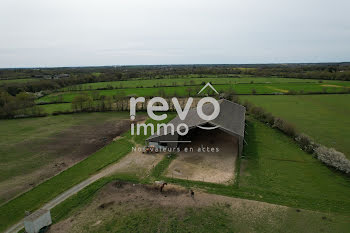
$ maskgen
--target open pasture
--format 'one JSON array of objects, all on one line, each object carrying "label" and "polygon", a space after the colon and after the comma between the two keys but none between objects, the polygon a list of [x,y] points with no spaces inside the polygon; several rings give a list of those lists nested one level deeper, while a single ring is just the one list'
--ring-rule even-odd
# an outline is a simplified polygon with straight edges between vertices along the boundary
[{"label": "open pasture", "polygon": [[[151,185],[147,185],[126,183],[121,181],[115,181],[109,183],[96,193],[84,206],[80,206],[79,213],[75,209],[69,217],[55,224],[50,228],[49,233],[86,232],[184,232],[267,232],[341,232],[347,229],[350,225],[346,217],[336,215],[304,210],[295,211],[297,209],[254,201],[235,198],[201,192],[196,190],[194,198],[190,197],[189,190],[179,186],[167,185],[162,194]],[[52,212],[55,216],[56,209]]]},{"label": "open pasture", "polygon": [[0,204],[6,201],[24,191],[32,188],[38,184],[64,170],[87,157],[110,142],[115,137],[121,134],[129,129],[129,122],[127,113],[92,113],[90,114],[77,114],[24,119],[6,120],[2,120],[0,127]]},{"label": "open pasture", "polygon": [[213,85],[232,84],[262,83],[266,84],[273,83],[317,83],[319,80],[303,79],[295,79],[272,77],[254,77],[250,76],[224,77],[208,77],[207,76],[200,78],[197,77],[177,78],[149,79],[141,80],[117,81],[105,82],[87,83],[76,86],[72,86],[64,88],[63,91],[74,90],[89,90],[103,88],[111,87],[116,88],[125,88],[148,87],[171,86],[196,85],[199,85],[203,83],[211,82]]},{"label": "open pasture", "polygon": [[289,198],[289,205],[293,203],[302,203],[306,201],[315,206],[332,211],[345,211],[350,215],[350,198],[348,194],[350,191],[350,178],[329,168],[311,155],[303,151],[296,145],[294,141],[278,131],[270,128],[255,120],[249,119],[247,129],[246,140],[248,144],[244,149],[244,157],[240,162],[239,188],[259,192],[261,192],[262,198],[270,196],[277,200],[277,195],[281,198]]},{"label": "open pasture", "polygon": [[[140,182],[147,182],[157,179],[179,184],[189,187],[199,188],[210,193],[221,195],[250,199],[292,207],[290,212],[295,218],[316,221],[314,225],[317,232],[321,223],[327,224],[321,228],[329,232],[335,229],[346,227],[346,217],[340,216],[333,213],[350,215],[350,200],[348,195],[350,191],[349,178],[328,168],[310,155],[300,150],[298,146],[289,138],[278,131],[252,119],[248,119],[247,124],[246,144],[244,150],[244,157],[237,160],[238,166],[234,178],[234,184],[217,184],[166,177],[167,166],[159,171],[160,176],[153,177],[154,172],[145,180]],[[133,139],[127,134],[119,140],[108,145],[91,156],[62,173],[32,190],[25,195],[1,207],[1,213],[8,213],[0,216],[0,221],[8,226],[8,221],[16,221],[19,212],[24,208],[29,209],[37,208],[42,201],[37,198],[38,194],[43,195],[43,191],[51,190],[54,185],[59,188],[56,193],[81,180],[96,171],[98,167],[115,161],[114,153],[122,153],[118,158],[130,152],[131,144],[126,142]],[[297,212],[294,208],[308,209],[324,212],[317,214],[315,218],[311,216],[300,216],[308,211]],[[117,229],[112,220],[96,224],[98,230],[103,230],[98,226]],[[77,200],[76,204],[71,206],[63,204],[64,208],[74,208],[85,201]],[[127,160],[120,160],[121,164],[126,164],[133,167],[134,162]],[[133,141],[144,142],[144,138],[134,137]],[[328,213],[326,219],[331,218],[332,222],[323,220],[324,213]],[[128,219],[129,215],[125,214],[119,216]],[[145,210],[136,208],[136,213]],[[138,159],[138,155],[134,158],[131,155],[130,159]],[[95,217],[96,222],[88,222],[93,226],[97,221]],[[153,170],[159,170],[157,165]],[[93,198],[89,196],[83,200]],[[80,220],[73,218],[75,222]],[[70,231],[70,229],[64,228],[64,230]],[[129,216],[135,218],[134,214]],[[50,198],[55,196],[50,194]],[[270,219],[270,215],[265,217]],[[287,219],[292,218],[288,215]]]},{"label": "open pasture", "polygon": [[314,138],[317,142],[323,144],[328,147],[332,147],[344,153],[350,159],[350,143],[349,145],[350,132],[349,128],[350,122],[350,94],[340,94],[338,95],[310,95],[276,96],[240,96],[241,101],[247,100],[255,104],[255,105],[263,107],[266,111],[270,112],[274,115],[282,118],[293,124],[300,132],[303,132]]},{"label": "open pasture", "polygon": [[34,81],[38,81],[39,79],[28,78],[25,78],[21,79],[10,79],[4,80],[6,79],[0,79],[0,85],[5,84],[20,83]]},{"label": "open pasture", "polygon": [[61,112],[67,111],[71,111],[72,109],[72,104],[70,103],[59,103],[55,104],[52,104],[40,105],[40,107],[43,111],[44,112],[48,114],[51,114],[58,111],[63,111]]},{"label": "open pasture", "polygon": [[[336,84],[338,85],[327,83],[320,83],[316,82],[312,83],[300,83],[297,82],[293,83],[252,83],[230,84],[222,84],[214,85],[218,92],[222,93],[231,90],[238,94],[285,94],[289,92],[302,93],[323,93],[332,92],[330,93],[349,91],[350,87],[350,83],[344,82]],[[105,90],[94,90],[57,92],[47,96],[45,96],[37,100],[37,102],[55,102],[60,101],[71,102],[75,96],[82,94],[92,95],[97,91],[99,95],[110,96],[118,95],[121,96],[146,96],[144,97],[166,95],[171,97],[176,96],[195,96],[201,88],[203,86],[175,86],[173,87],[166,87],[128,88]]]},{"label": "open pasture", "polygon": [[[342,232],[349,227],[349,214],[350,200],[348,195],[350,191],[349,178],[334,172],[309,155],[299,149],[291,139],[277,131],[253,119],[248,118],[246,144],[244,151],[244,157],[239,160],[240,165],[234,185],[215,184],[181,179],[161,177],[156,178],[183,185],[184,187],[168,184],[161,194],[155,186],[140,184],[134,181],[130,184],[119,181],[112,182],[103,187],[100,183],[92,186],[53,209],[53,216],[58,216],[58,221],[51,227],[51,232],[79,232],[83,230],[90,232],[112,231],[121,232],[132,229],[136,231],[144,230],[148,231],[159,230],[170,231],[174,229],[182,229],[193,232],[210,232],[218,230],[225,231],[229,229],[246,232]],[[190,197],[189,189],[195,189],[194,199]],[[257,200],[253,201],[229,197],[231,196]],[[192,225],[198,221],[199,228]],[[66,209],[69,205],[75,206],[69,210]],[[272,205],[265,202],[284,205]],[[164,166],[163,171],[168,171]],[[206,224],[203,226],[203,218]],[[158,165],[153,169],[157,170]]]}]

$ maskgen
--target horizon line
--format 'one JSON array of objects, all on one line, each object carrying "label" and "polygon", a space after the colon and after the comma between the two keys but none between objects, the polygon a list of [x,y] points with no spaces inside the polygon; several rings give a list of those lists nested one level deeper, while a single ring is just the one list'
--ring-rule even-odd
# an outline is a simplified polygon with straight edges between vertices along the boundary
[{"label": "horizon line", "polygon": [[47,69],[68,68],[80,68],[113,67],[117,68],[121,67],[144,66],[150,66],[148,67],[155,66],[202,66],[219,65],[223,66],[228,65],[245,66],[250,65],[305,65],[328,64],[335,64],[350,63],[350,59],[349,61],[339,61],[317,62],[278,62],[256,63],[176,63],[170,64],[172,63],[166,64],[133,64],[103,65],[84,65],[78,66],[74,65],[70,66],[29,66],[7,67],[0,67],[0,70],[7,69]]}]

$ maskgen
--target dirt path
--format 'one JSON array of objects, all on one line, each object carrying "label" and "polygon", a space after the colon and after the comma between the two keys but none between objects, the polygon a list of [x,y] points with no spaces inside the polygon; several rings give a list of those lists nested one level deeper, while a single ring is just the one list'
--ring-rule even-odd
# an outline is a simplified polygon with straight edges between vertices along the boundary
[{"label": "dirt path", "polygon": [[[146,173],[162,159],[163,154],[145,154],[138,152],[132,152],[126,156],[116,163],[109,166],[82,182],[76,185],[58,196],[46,204],[42,208],[50,210],[65,200],[96,181],[106,176],[112,175],[116,173],[130,171],[142,172],[142,175]],[[23,218],[22,220],[5,231],[5,233],[16,233],[22,229],[23,229]]]}]

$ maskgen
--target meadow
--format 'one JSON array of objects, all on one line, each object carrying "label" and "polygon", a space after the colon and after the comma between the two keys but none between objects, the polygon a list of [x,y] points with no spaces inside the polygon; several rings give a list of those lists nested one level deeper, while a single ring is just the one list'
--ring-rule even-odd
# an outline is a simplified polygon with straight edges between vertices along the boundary
[{"label": "meadow", "polygon": [[[124,119],[128,119],[128,113],[110,113],[76,114],[44,117],[9,120],[2,120],[0,126],[0,204],[24,191],[28,190],[43,181],[55,175],[62,170],[83,159],[103,146],[117,134],[123,131],[114,124]],[[106,138],[106,142],[100,140],[101,137]],[[86,142],[86,140],[96,140],[93,142]]]},{"label": "meadow", "polygon": [[[300,150],[298,146],[289,138],[280,132],[265,125],[249,117],[247,123],[244,153],[244,157],[238,160],[238,175],[233,185],[226,185],[176,179],[163,176],[171,160],[166,157],[150,173],[148,177],[141,178],[135,178],[138,182],[147,183],[160,179],[189,188],[198,188],[209,193],[254,200],[298,208],[328,213],[334,222],[330,223],[324,222],[325,226],[331,229],[347,227],[345,217],[350,215],[350,199],[347,195],[350,191],[350,178],[329,168],[310,155]],[[146,136],[140,136],[134,137],[127,133],[122,138],[91,155],[86,159],[24,194],[0,207],[0,216],[1,230],[22,217],[25,210],[33,210],[75,184],[80,182],[105,166],[118,160],[130,152],[131,141],[142,142]],[[95,192],[104,186],[99,182],[92,191],[88,191],[89,195],[75,196],[58,206],[59,219],[65,219],[73,209],[78,208],[87,203],[83,200],[93,200]],[[310,214],[310,218],[318,219],[314,226],[318,229],[321,214]],[[135,215],[125,214],[122,219],[135,219]],[[142,218],[136,218],[135,224],[143,224]],[[291,215],[288,221],[301,217]],[[197,217],[203,218],[207,212],[204,212]],[[146,210],[139,210],[137,214],[142,214]],[[113,224],[106,226],[116,229]],[[69,204],[74,199],[74,205]],[[210,220],[215,226],[215,220]],[[227,224],[226,220],[220,223]],[[296,210],[292,208],[291,213]],[[52,214],[55,216],[55,209]],[[60,206],[64,206],[64,210]]]},{"label": "meadow", "polygon": [[[162,179],[172,183],[183,185],[187,187],[197,187],[204,189],[208,192],[222,195],[233,196],[293,207],[324,212],[332,212],[350,215],[350,197],[347,195],[350,191],[350,178],[342,173],[334,171],[323,164],[311,155],[301,150],[297,144],[290,138],[280,132],[265,125],[250,117],[247,122],[246,133],[243,157],[238,160],[237,169],[237,175],[233,185],[225,185],[171,178],[165,176],[166,170],[163,165],[159,168],[155,167],[157,171],[156,174],[164,174],[157,178]],[[167,161],[158,164],[166,164],[170,160],[165,158]]]},{"label": "meadow", "polygon": [[130,152],[131,150],[132,143],[126,140],[118,140],[101,149],[95,153],[79,163],[55,176],[31,190],[8,202],[0,207],[0,231],[4,230],[10,225],[15,223],[25,216],[25,210],[32,211],[37,209],[46,202],[47,202],[74,185],[84,180],[104,167],[112,163],[117,161]]},{"label": "meadow", "polygon": [[[241,217],[238,224],[231,220],[239,218],[237,214],[213,208],[193,209],[186,213],[187,219],[182,219],[173,208],[168,212],[162,209],[140,209],[135,212],[129,212],[100,226],[99,230],[123,231],[133,219],[135,230],[152,229],[156,222],[171,219],[172,224],[167,226],[169,230],[182,228],[193,232],[192,224],[204,219],[209,223],[201,230],[228,229],[245,230],[244,225],[255,224],[253,228],[260,232],[285,231],[289,230],[297,232],[304,226],[295,226],[293,221],[298,221],[304,225],[303,218],[314,219],[310,231],[320,231],[320,225],[329,232],[335,229],[340,232],[349,227],[347,220],[350,215],[350,178],[326,166],[299,148],[292,139],[248,116],[243,157],[237,160],[237,173],[234,184],[227,185],[169,178],[164,175],[173,158],[165,157],[146,177],[124,176],[107,177],[95,183],[56,207],[52,212],[56,222],[70,216],[71,211],[81,208],[94,198],[96,193],[112,180],[119,179],[140,183],[150,183],[160,179],[189,188],[197,188],[208,193],[253,200],[291,207],[287,212],[288,218],[280,220],[277,216],[263,215],[262,219],[254,223]],[[246,76],[225,78],[221,77],[214,78],[194,76],[190,78],[151,80],[138,80],[81,84],[81,91],[73,90],[76,86],[69,87],[36,100],[45,103],[61,101],[71,102],[76,95],[87,94],[92,96],[94,92],[107,96],[156,96],[160,95],[177,96],[195,96],[205,82],[211,81],[219,92],[233,91],[240,95],[242,101],[247,100],[294,124],[299,131],[310,135],[318,142],[343,152],[350,158],[350,148],[347,142],[350,135],[346,127],[349,123],[349,111],[350,94],[299,95],[309,92],[313,93],[344,92],[350,90],[350,82],[295,79],[251,77]],[[25,176],[44,168],[53,169],[45,166],[65,155],[75,158],[69,154],[80,150],[73,150],[75,142],[66,147],[57,150],[57,145],[64,145],[73,138],[90,139],[89,135],[95,135],[95,140],[106,137],[102,132],[109,127],[110,123],[128,118],[128,112],[110,112],[106,113],[84,113],[23,119],[3,120],[0,129],[1,160],[0,165],[0,184],[20,175]],[[110,140],[94,151],[90,150],[89,157],[77,157],[75,162],[61,168],[63,172],[49,179],[32,184],[25,183],[27,192],[6,203],[7,197],[0,199],[0,231],[22,218],[25,210],[35,210],[59,194],[110,164],[116,162],[130,152],[131,146],[135,143],[144,143],[146,136],[131,137],[128,132],[115,142]],[[51,114],[57,111],[71,111],[71,103],[39,105],[45,112]],[[272,217],[286,223],[272,228],[264,228],[267,219]],[[331,216],[332,221],[323,221],[324,212]],[[106,88],[111,86],[120,89],[104,90],[94,90],[98,88]],[[303,214],[296,214],[295,208],[303,209]],[[155,216],[149,222],[145,221],[149,215]],[[107,138],[117,135],[112,131]],[[298,95],[282,95],[293,92]],[[266,96],[254,94],[276,94]],[[101,134],[96,134],[100,128]]]},{"label": "meadow", "polygon": [[[110,230],[118,232],[131,227],[135,230],[160,228],[170,231],[174,229],[185,229],[192,232],[203,231],[212,232],[215,228],[224,231],[235,229],[239,231],[249,231],[253,229],[260,232],[344,232],[349,226],[348,216],[350,216],[350,197],[346,194],[350,192],[350,178],[330,169],[308,154],[302,151],[291,139],[280,132],[265,125],[248,116],[246,143],[243,157],[239,159],[238,174],[234,185],[226,185],[170,178],[165,177],[166,169],[175,157],[166,157],[153,168],[148,177],[140,179],[131,174],[127,175],[120,174],[113,177],[108,177],[96,182],[56,207],[52,211],[55,224],[70,217],[70,221],[78,221],[74,229],[87,224],[94,227],[85,230],[96,232]],[[228,204],[205,207],[189,207],[186,213],[179,209],[159,207],[152,204],[152,208],[148,208],[147,197],[140,204],[135,200],[132,208],[120,204],[110,209],[99,225],[93,225],[103,214],[95,202],[99,203],[99,200],[105,200],[105,196],[100,196],[98,190],[103,190],[106,184],[114,180],[122,180],[144,184],[160,179],[192,189],[198,188],[209,193],[260,201],[255,204],[253,209],[246,205],[242,209],[235,207],[232,213]],[[261,202],[272,203],[290,207],[280,207],[284,210],[279,212],[279,206],[271,210],[259,211]],[[193,228],[193,223],[204,219],[208,224],[201,228]],[[83,217],[75,217],[78,210]],[[273,222],[273,224],[266,224],[266,221]],[[153,218],[148,219],[151,214]]]},{"label": "meadow", "polygon": [[[218,84],[214,86],[220,94],[226,91],[233,91],[237,94],[247,95],[256,94],[285,94],[291,92],[299,94],[308,93],[327,93],[348,92],[350,89],[350,83],[346,82],[334,81],[339,83],[336,84],[312,82],[304,83],[250,83],[228,84]],[[94,92],[104,96],[143,96],[147,97],[154,96],[171,96],[169,97],[178,96],[185,97],[190,95],[195,96],[203,86],[200,85],[192,86],[154,87],[112,89],[110,90],[94,90],[74,91],[58,92],[42,97],[35,102],[40,103],[50,103],[63,101],[66,102],[71,102],[76,95],[86,94],[92,96]]]},{"label": "meadow", "polygon": [[323,144],[328,147],[332,147],[344,153],[350,159],[350,146],[349,142],[350,134],[348,127],[350,124],[350,95],[346,94],[341,94],[337,95],[310,95],[266,96],[240,96],[241,101],[247,100],[263,108],[274,115],[286,120],[294,125],[298,131],[303,132],[314,138],[319,143]]},{"label": "meadow", "polygon": [[70,103],[59,103],[57,104],[52,104],[40,105],[40,107],[43,111],[44,112],[48,114],[51,114],[58,111],[64,112],[67,111],[71,111],[72,109],[72,104]]},{"label": "meadow", "polygon": [[20,79],[10,79],[4,80],[6,79],[0,79],[0,85],[3,84],[21,83],[34,81],[38,81],[40,79],[27,78],[24,78]]},{"label": "meadow", "polygon": [[270,128],[255,120],[250,119],[247,128],[246,140],[248,144],[244,149],[244,157],[240,162],[239,188],[258,192],[275,194],[288,199],[289,205],[308,200],[317,208],[323,206],[323,211],[327,210],[336,212],[338,211],[350,213],[350,198],[348,194],[350,191],[350,177],[335,171],[327,167],[311,155],[301,150],[292,139],[278,131]]},{"label": "meadow", "polygon": [[263,83],[316,83],[320,81],[316,80],[294,79],[285,78],[271,77],[256,77],[244,75],[235,76],[231,77],[220,77],[204,75],[206,76],[199,78],[190,76],[178,78],[165,78],[153,79],[120,81],[104,82],[89,83],[63,88],[62,91],[77,90],[91,90],[95,89],[111,87],[116,88],[124,88],[147,87],[171,86],[178,85],[176,86],[189,85],[201,85],[199,84],[210,82],[217,85],[224,84],[236,84]]}]

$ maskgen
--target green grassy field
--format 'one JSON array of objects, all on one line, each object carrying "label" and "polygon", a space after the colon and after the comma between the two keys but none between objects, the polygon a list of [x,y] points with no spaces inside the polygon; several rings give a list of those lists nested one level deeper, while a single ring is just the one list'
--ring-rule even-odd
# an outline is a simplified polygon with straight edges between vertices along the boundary
[{"label": "green grassy field", "polygon": [[13,176],[28,173],[40,167],[51,159],[60,156],[59,154],[44,154],[43,146],[49,142],[57,135],[61,132],[69,128],[87,124],[91,125],[96,124],[113,119],[117,119],[128,118],[128,114],[123,112],[119,113],[112,113],[73,114],[69,115],[52,116],[39,118],[31,118],[11,120],[2,120],[0,126],[0,151],[1,157],[0,161],[1,165],[0,174],[0,181],[6,180]]},{"label": "green grassy field", "polygon": [[[246,140],[249,144],[245,148],[244,157],[241,161],[239,187],[244,189],[275,193],[289,198],[290,203],[305,199],[315,200],[315,206],[328,202],[334,202],[335,205],[330,204],[329,208],[334,211],[338,208],[343,209],[350,213],[350,183],[350,177],[344,175],[340,173],[335,172],[310,155],[303,151],[301,151],[294,141],[276,130],[267,127],[263,124],[254,120],[250,120],[247,130]],[[337,208],[335,202],[339,204]]]},{"label": "green grassy field", "polygon": [[[69,112],[73,111],[71,103],[54,103],[55,104],[36,105],[39,106],[42,110],[43,112],[48,114],[52,114],[56,112]],[[97,101],[94,101],[93,104],[94,107],[98,106],[97,105]]]},{"label": "green grassy field", "polygon": [[118,160],[131,151],[132,144],[126,140],[122,139],[111,143],[110,144],[76,165],[68,169],[56,176],[25,193],[13,200],[1,206],[0,207],[0,231],[4,230],[10,225],[15,223],[24,217],[25,210],[30,211],[37,209],[44,203],[52,199],[74,185],[88,178],[88,177],[104,167]]},{"label": "green grassy field", "polygon": [[62,111],[62,112],[66,111],[70,111],[72,110],[71,103],[57,103],[59,104],[54,104],[40,105],[40,107],[43,111],[44,112],[48,114],[51,114],[57,111]]},{"label": "green grassy field", "polygon": [[[271,77],[260,77],[242,76],[238,77],[215,77],[193,78],[190,77],[184,78],[154,79],[148,80],[141,80],[119,81],[106,82],[88,83],[80,85],[78,89],[86,90],[102,88],[106,88],[111,86],[114,88],[124,88],[147,87],[170,86],[177,85],[179,86],[184,85],[198,85],[204,83],[210,82],[213,84],[241,84],[254,82],[255,83],[262,83],[266,84],[273,83],[317,83],[318,80],[294,79]],[[62,90],[66,91],[73,89],[77,89],[78,88],[73,86],[71,87],[67,87]],[[336,83],[342,83],[341,81]]]},{"label": "green grassy field", "polygon": [[27,82],[32,81],[39,81],[40,79],[24,78],[22,79],[12,79],[4,80],[0,80],[0,85],[3,84],[19,83]]},{"label": "green grassy field", "polygon": [[[25,210],[32,211],[37,209],[45,203],[51,200],[58,195],[76,184],[84,180],[104,167],[117,161],[130,152],[133,142],[144,143],[144,140],[147,135],[131,136],[129,131],[124,133],[122,138],[109,144],[87,158],[34,188],[10,201],[0,206],[0,231],[4,230],[24,217]],[[119,113],[111,112],[109,113],[93,113],[66,115],[42,118],[47,120],[46,124],[40,124],[39,122],[40,118],[15,120],[9,120],[14,124],[20,124],[19,121],[28,120],[32,120],[32,123],[28,123],[33,126],[30,128],[26,127],[22,122],[24,129],[30,131],[26,134],[33,134],[32,130],[35,132],[43,130],[49,125],[52,125],[52,127],[59,126],[59,122],[55,122],[57,118],[64,122],[73,116],[81,118],[88,117],[94,118],[98,121],[103,121],[103,119],[98,119],[98,115],[120,115],[120,117],[124,117],[127,113]],[[9,140],[15,142],[20,139],[16,136],[26,137],[25,133],[22,134],[18,133],[16,135],[12,135]],[[175,115],[169,114],[168,121]],[[12,129],[11,124],[7,124],[7,128]],[[37,125],[35,125],[33,120],[37,120]],[[17,132],[21,132],[20,128]]]},{"label": "green grassy field", "polygon": [[333,147],[346,154],[347,157],[350,158],[350,146],[349,142],[350,134],[348,127],[350,124],[350,95],[312,95],[284,96],[241,96],[241,100],[247,100],[259,106],[263,107],[266,111],[270,112],[274,115],[282,118],[295,125],[298,130],[307,134],[314,138],[317,142],[325,145],[329,147]]},{"label": "green grassy field", "polygon": [[[310,155],[300,150],[292,140],[278,131],[270,128],[254,119],[248,118],[247,133],[244,157],[238,161],[240,170],[237,185],[226,185],[176,179],[164,177],[162,175],[171,161],[167,156],[152,169],[149,180],[161,179],[190,188],[199,188],[208,192],[216,194],[250,199],[293,207],[278,211],[256,212],[247,208],[232,211],[226,206],[218,206],[198,208],[188,208],[186,212],[180,212],[173,208],[139,208],[133,211],[126,211],[121,208],[117,212],[122,214],[110,216],[95,228],[83,228],[89,232],[98,232],[105,231],[122,232],[126,229],[132,229],[136,231],[152,231],[160,228],[167,232],[176,229],[181,232],[212,232],[218,230],[222,231],[265,232],[346,232],[350,225],[349,217],[350,213],[350,178],[328,168]],[[110,181],[117,178],[110,177],[100,181],[88,187],[80,193],[58,206],[52,211],[55,223],[75,213],[74,210],[85,211],[81,208],[92,201],[97,191]],[[135,183],[137,178],[118,177]],[[305,211],[304,209],[314,210],[322,212]],[[199,224],[204,220],[207,224]],[[296,211],[295,207],[303,210]],[[145,182],[145,180],[139,180],[138,182]]]},{"label": "green grassy field", "polygon": [[[108,140],[112,140],[122,128],[109,128],[124,119],[128,119],[128,114],[123,112],[108,112],[106,113],[84,113],[36,118],[31,118],[7,120],[1,120],[0,131],[0,204],[4,203],[9,200],[22,193],[29,190],[77,162],[79,162],[105,145]],[[124,128],[129,128],[125,121]],[[103,137],[106,141],[101,141]]]},{"label": "green grassy field", "polygon": [[[250,84],[232,84],[216,85],[215,88],[221,93],[231,89],[235,91],[238,94],[252,94],[253,90],[254,90],[256,94],[272,94],[276,93],[283,94],[293,91],[300,93],[317,92],[343,92],[349,90],[350,82],[345,82],[332,86],[334,84],[324,83],[299,83],[278,83],[260,84],[256,83]],[[109,96],[117,95],[124,96],[157,96],[162,95],[160,91],[164,91],[165,94],[172,97],[175,96],[188,96],[190,92],[192,96],[196,96],[197,92],[201,89],[201,86],[176,86],[178,87],[146,88],[131,88],[108,90],[101,90],[97,91],[100,95]],[[45,96],[37,100],[37,102],[53,102],[61,100],[67,102],[71,102],[75,96],[82,94],[92,95],[93,91],[68,91],[66,92],[60,92]]]},{"label": "green grassy field", "polygon": [[[313,220],[312,229],[319,229],[320,224],[333,230],[347,229],[349,223],[346,216],[350,216],[350,178],[330,169],[308,154],[300,150],[298,146],[288,137],[276,130],[270,128],[254,119],[248,118],[247,134],[246,138],[247,144],[244,149],[244,158],[239,160],[240,166],[238,181],[233,185],[226,185],[176,179],[159,176],[167,167],[162,165],[170,164],[167,158],[152,170],[150,178],[142,182],[154,179],[152,177],[155,173],[157,178],[188,187],[196,187],[210,193],[256,200],[299,208],[324,212],[331,214],[332,222],[323,222],[320,218],[322,214],[308,215],[303,216]],[[130,135],[126,134],[122,139],[112,143],[80,163],[12,201],[0,207],[0,221],[2,230],[23,216],[24,210],[31,210],[37,208],[44,202],[49,200],[74,184],[89,176],[102,167],[119,159],[130,151]],[[124,226],[124,220],[135,219],[135,225],[142,227],[150,227],[143,219],[143,213],[152,213],[145,209],[145,212],[129,213],[122,216],[123,221],[116,225],[111,222],[101,226],[116,230],[125,228],[118,228]],[[90,196],[83,195],[84,199],[78,196],[72,196],[74,205],[64,204],[64,211],[59,206],[57,215],[59,219],[64,218],[70,212],[70,208],[79,207],[87,197],[88,201]],[[285,224],[280,225],[276,228],[266,228],[267,232],[274,229],[301,229],[302,225],[293,225],[293,220],[303,222],[301,216],[293,214],[294,210],[290,212]],[[193,217],[204,218],[209,212],[202,212],[195,216],[188,214],[189,220]],[[208,220],[215,227],[215,222],[225,226],[228,221],[218,221],[214,219]],[[230,229],[241,229],[240,222],[233,225],[226,225]],[[155,220],[155,222],[169,216],[161,214]],[[262,220],[261,224],[256,222],[257,229],[261,229],[264,223]],[[191,230],[192,223],[187,226],[177,225]],[[220,216],[222,212],[209,211]],[[104,185],[99,183],[95,188],[99,188]],[[95,191],[88,191],[92,195]],[[138,141],[144,139],[140,137]],[[56,215],[54,210],[52,215]]]},{"label": "green grassy field", "polygon": [[[255,200],[298,208],[319,211],[332,214],[332,221],[325,222],[319,213],[297,216],[294,209],[288,214],[288,218],[274,228],[264,228],[269,215],[264,216],[261,221],[247,221],[232,213],[213,209],[192,210],[185,215],[189,216],[186,221],[171,210],[167,212],[159,208],[156,213],[151,209],[128,213],[101,226],[100,230],[122,231],[134,220],[134,230],[153,229],[154,223],[173,218],[171,227],[182,228],[189,231],[196,231],[190,227],[201,219],[206,219],[209,224],[201,231],[217,229],[245,231],[244,225],[254,224],[254,229],[259,232],[297,232],[309,222],[303,221],[303,217],[313,219],[309,232],[319,232],[321,228],[329,232],[342,232],[349,228],[350,204],[350,178],[327,167],[311,155],[301,151],[294,141],[281,133],[253,119],[248,118],[246,139],[247,143],[244,149],[244,158],[238,159],[238,175],[234,185],[226,185],[189,181],[164,177],[162,174],[172,160],[166,158],[155,167],[146,181],[135,178],[138,182],[148,182],[154,179],[161,179],[188,187],[196,187],[211,193]],[[346,153],[349,158],[350,147],[347,142],[350,135],[346,127],[350,124],[349,109],[350,94],[337,95],[300,95],[240,96],[241,100],[248,100],[264,108],[268,111],[294,124],[299,131],[307,133],[318,142]],[[50,136],[100,114],[120,114],[118,113],[92,113],[88,114],[76,114],[51,117],[9,120],[0,125],[1,167],[6,168],[1,176],[4,180],[16,172],[7,163],[20,160],[21,166],[12,166],[16,169],[27,171],[46,162],[30,148],[21,148],[20,143],[25,142],[33,146],[42,144]],[[126,134],[122,139],[110,144],[76,165],[10,202],[0,207],[0,232],[24,216],[24,210],[33,210],[73,185],[78,183],[105,166],[120,159],[131,150],[130,135]],[[217,85],[219,91],[227,90],[231,85],[238,94],[250,94],[253,88],[258,93],[284,93],[288,90],[309,92],[324,91],[343,91],[348,84],[335,81],[303,83],[289,83],[276,80],[276,83],[249,83]],[[159,88],[129,88],[127,89],[107,90],[99,91],[100,95],[111,96],[119,92],[123,95],[157,96]],[[44,102],[52,102],[62,93],[64,101],[70,101],[80,92],[74,91],[53,94],[38,100]],[[70,109],[70,103],[42,105],[46,112],[62,111]],[[187,95],[187,87],[164,87],[164,91],[169,94]],[[65,203],[65,208],[78,207],[81,203],[85,203],[82,197],[75,197],[73,205]],[[103,179],[88,195],[83,196],[88,199],[108,181]],[[133,137],[134,142],[143,143],[146,136]],[[96,122],[104,122],[109,117],[96,117]],[[57,213],[58,218],[63,218],[70,211]],[[155,216],[147,222],[146,220],[149,215]],[[240,220],[233,223],[232,218]],[[194,91],[199,86],[193,86]],[[124,116],[129,113],[119,113]]]},{"label": "green grassy field", "polygon": [[314,210],[325,212],[332,212],[341,213],[350,216],[350,198],[348,194],[350,191],[350,178],[344,174],[336,172],[323,164],[311,155],[301,150],[293,140],[276,130],[268,127],[254,119],[250,119],[246,131],[246,135],[245,139],[247,143],[244,148],[244,158],[238,160],[240,172],[233,186],[229,186],[164,177],[162,179],[189,187],[194,186],[204,189],[212,193],[256,200],[299,208]]}]

